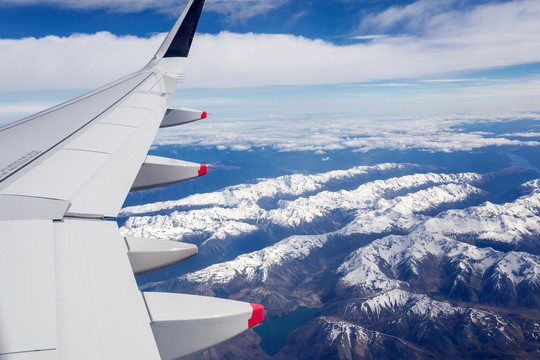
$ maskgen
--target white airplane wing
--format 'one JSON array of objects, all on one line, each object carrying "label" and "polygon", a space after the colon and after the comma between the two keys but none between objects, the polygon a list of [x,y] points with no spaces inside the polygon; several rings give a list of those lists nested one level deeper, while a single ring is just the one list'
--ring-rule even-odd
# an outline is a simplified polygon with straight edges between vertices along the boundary
[{"label": "white airplane wing", "polygon": [[194,245],[151,239],[123,238],[114,221],[129,191],[176,183],[205,174],[206,166],[177,160],[146,155],[159,128],[179,125],[206,117],[205,112],[168,106],[188,53],[205,0],[191,0],[151,62],[141,70],[93,92],[0,129],[0,359],[177,359],[210,347],[236,335],[262,321],[263,310],[260,305],[198,296],[164,293],[140,293],[133,274],[148,272],[180,261],[195,254],[198,250]]}]

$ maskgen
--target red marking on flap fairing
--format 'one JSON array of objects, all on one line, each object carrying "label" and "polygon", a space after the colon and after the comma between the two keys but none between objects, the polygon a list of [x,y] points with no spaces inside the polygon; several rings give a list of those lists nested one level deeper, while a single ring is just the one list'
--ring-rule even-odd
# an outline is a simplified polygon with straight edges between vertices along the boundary
[{"label": "red marking on flap fairing", "polygon": [[252,316],[248,321],[248,327],[251,328],[264,320],[264,309],[262,305],[256,304],[249,304],[251,305],[253,309]]},{"label": "red marking on flap fairing", "polygon": [[202,165],[201,163],[200,168],[198,172],[198,176],[201,176],[207,174],[207,165],[203,164]]},{"label": "red marking on flap fairing", "polygon": [[201,115],[201,119],[203,119],[207,118],[207,112],[205,111],[203,111]]}]

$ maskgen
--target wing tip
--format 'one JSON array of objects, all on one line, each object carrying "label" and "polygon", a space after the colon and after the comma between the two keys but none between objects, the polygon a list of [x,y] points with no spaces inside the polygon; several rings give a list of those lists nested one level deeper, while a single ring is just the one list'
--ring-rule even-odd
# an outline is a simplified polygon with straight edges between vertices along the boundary
[{"label": "wing tip", "polygon": [[164,42],[167,47],[166,49],[159,49],[163,51],[162,58],[175,57],[187,57],[189,53],[195,32],[201,15],[205,0],[192,0],[186,7],[186,8],[178,20],[179,24],[177,23],[166,40],[170,40],[170,43]]}]

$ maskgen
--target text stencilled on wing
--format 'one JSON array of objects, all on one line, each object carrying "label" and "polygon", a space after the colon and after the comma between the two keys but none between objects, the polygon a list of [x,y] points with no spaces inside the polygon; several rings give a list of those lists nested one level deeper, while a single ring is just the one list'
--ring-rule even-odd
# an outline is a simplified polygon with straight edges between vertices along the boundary
[{"label": "text stencilled on wing", "polygon": [[7,177],[17,170],[25,165],[30,162],[37,157],[42,153],[41,151],[33,150],[8,165],[0,170],[0,181],[4,180]]}]

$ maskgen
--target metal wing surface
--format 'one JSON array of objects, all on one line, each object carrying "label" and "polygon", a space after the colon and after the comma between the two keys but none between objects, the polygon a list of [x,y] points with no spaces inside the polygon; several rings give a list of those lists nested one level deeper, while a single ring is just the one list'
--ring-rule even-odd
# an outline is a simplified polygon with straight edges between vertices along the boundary
[{"label": "metal wing surface", "polygon": [[153,239],[123,238],[114,221],[129,191],[167,185],[206,174],[206,166],[183,161],[146,155],[159,128],[184,124],[206,117],[206,112],[168,106],[188,54],[205,0],[190,0],[155,56],[145,68],[88,94],[0,129],[0,304],[0,359],[176,359],[195,353],[234,336],[261,321],[263,310],[261,306],[235,301],[189,295],[161,293],[140,293],[133,275],[158,269],[197,254],[195,245]]}]

